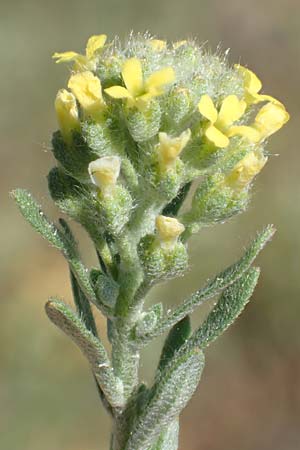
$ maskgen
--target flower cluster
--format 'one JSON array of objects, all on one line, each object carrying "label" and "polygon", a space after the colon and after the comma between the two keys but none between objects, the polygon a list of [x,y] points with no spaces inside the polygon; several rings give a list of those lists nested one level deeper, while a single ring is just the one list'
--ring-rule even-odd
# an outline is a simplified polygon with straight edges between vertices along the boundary
[{"label": "flower cluster", "polygon": [[183,41],[169,45],[164,41],[141,35],[131,36],[124,49],[117,41],[108,44],[105,34],[91,37],[88,41],[85,56],[74,52],[56,53],[52,56],[59,62],[71,63],[72,73],[68,83],[69,90],[62,89],[58,92],[55,104],[60,130],[54,137],[54,154],[78,189],[92,194],[96,198],[94,215],[103,229],[102,236],[107,230],[115,240],[125,226],[135,230],[136,244],[146,235],[158,233],[161,244],[168,232],[160,233],[157,224],[163,224],[164,229],[175,226],[172,221],[158,219],[169,209],[172,216],[176,216],[170,207],[183,192],[185,198],[192,181],[196,187],[190,210],[178,215],[184,240],[203,225],[222,221],[243,210],[247,204],[252,181],[266,163],[267,157],[264,150],[266,139],[281,128],[290,118],[282,103],[268,95],[261,94],[262,83],[252,71],[239,65],[230,67],[225,60],[204,52],[192,41]]}]

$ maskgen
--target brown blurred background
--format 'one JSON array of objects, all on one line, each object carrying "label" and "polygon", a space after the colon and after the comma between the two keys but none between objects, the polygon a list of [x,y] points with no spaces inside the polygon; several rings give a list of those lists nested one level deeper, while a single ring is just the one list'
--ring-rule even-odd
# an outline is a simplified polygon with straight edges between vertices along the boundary
[{"label": "brown blurred background", "polygon": [[[29,188],[54,218],[58,214],[48,198],[45,177],[53,163],[49,145],[51,131],[56,127],[53,100],[57,90],[65,85],[68,70],[51,62],[53,51],[83,50],[86,39],[93,33],[126,36],[130,30],[149,31],[161,37],[176,40],[194,35],[215,49],[220,42],[223,49],[231,48],[230,59],[249,65],[263,79],[265,91],[282,100],[293,117],[288,125],[271,140],[269,148],[274,155],[255,184],[253,200],[248,212],[229,223],[203,232],[190,243],[192,266],[186,277],[156,289],[151,298],[163,299],[170,305],[180,301],[208,277],[238,257],[252,235],[270,221],[278,228],[277,236],[258,259],[262,269],[262,277],[251,303],[241,318],[207,353],[207,365],[199,389],[182,416],[181,450],[298,450],[300,446],[300,370],[299,301],[300,279],[299,263],[300,245],[299,125],[300,113],[300,0],[150,0],[85,0],[1,0],[0,31],[1,75],[1,177],[1,224],[0,370],[0,450],[99,450],[108,448],[110,424],[100,405],[88,367],[78,349],[49,323],[42,308],[48,295],[58,294],[71,302],[67,269],[62,257],[29,228],[7,195],[15,187]],[[142,373],[150,373],[159,352],[159,341],[145,352]],[[93,263],[93,256],[84,235],[84,253],[88,263]],[[194,317],[195,323],[202,317],[203,312]],[[98,325],[105,332],[101,318]]]}]

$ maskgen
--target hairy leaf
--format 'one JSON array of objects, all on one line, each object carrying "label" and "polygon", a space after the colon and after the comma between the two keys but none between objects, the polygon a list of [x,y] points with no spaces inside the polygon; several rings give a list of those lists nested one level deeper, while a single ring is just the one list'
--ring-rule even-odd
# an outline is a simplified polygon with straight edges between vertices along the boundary
[{"label": "hairy leaf", "polygon": [[74,313],[68,306],[61,301],[54,299],[50,299],[46,305],[46,312],[50,320],[70,337],[79,347],[90,363],[96,378],[109,403],[114,407],[119,407],[123,405],[123,386],[121,381],[115,377],[106,351],[102,343],[91,331],[87,329],[81,318]]},{"label": "hairy leaf", "polygon": [[142,414],[138,416],[129,437],[125,450],[145,450],[154,444],[163,429],[172,423],[175,418],[179,415],[193,394],[198,384],[204,365],[204,356],[201,350],[194,348],[182,355],[174,357],[165,368],[157,379],[150,393],[150,398]]},{"label": "hairy leaf", "polygon": [[162,351],[158,367],[158,369],[160,372],[173,357],[175,353],[186,341],[190,337],[191,331],[191,324],[189,316],[185,316],[183,319],[173,326],[168,335],[165,341]]},{"label": "hairy leaf", "polygon": [[226,289],[222,294],[219,300],[199,329],[193,334],[190,340],[190,345],[204,348],[217,338],[233,323],[243,310],[249,301],[257,283],[259,277],[260,271],[258,268],[251,268],[245,273],[233,284]]},{"label": "hairy leaf", "polygon": [[173,421],[166,429],[162,431],[157,441],[151,449],[152,450],[177,450],[178,448],[178,443],[179,423],[178,418],[177,418],[173,420]]},{"label": "hairy leaf", "polygon": [[67,235],[61,231],[51,222],[47,218],[29,192],[22,189],[16,189],[12,194],[22,213],[25,218],[32,226],[39,233],[56,248],[61,251],[69,263],[73,273],[77,280],[82,290],[89,300],[99,307],[97,299],[90,282],[88,272],[80,259],[76,249],[73,245],[74,244]]},{"label": "hairy leaf", "polygon": [[197,307],[209,299],[221,292],[241,277],[244,272],[247,271],[259,253],[274,234],[275,231],[273,226],[269,225],[259,234],[246,251],[243,257],[238,261],[222,272],[211,281],[203,288],[196,292],[187,300],[180,305],[160,322],[158,327],[151,333],[140,338],[140,343],[145,343],[153,338],[163,333],[188,314],[189,314]]}]

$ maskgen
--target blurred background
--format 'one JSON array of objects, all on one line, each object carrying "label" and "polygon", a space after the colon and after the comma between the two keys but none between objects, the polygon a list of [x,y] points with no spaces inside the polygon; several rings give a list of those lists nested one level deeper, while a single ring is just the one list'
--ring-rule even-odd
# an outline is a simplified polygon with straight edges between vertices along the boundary
[{"label": "blurred background", "polygon": [[[191,268],[185,278],[157,288],[151,297],[162,299],[169,305],[175,304],[199,287],[202,282],[237,258],[258,229],[272,221],[279,231],[258,260],[263,273],[250,305],[235,325],[208,350],[206,368],[199,389],[181,417],[180,450],[300,450],[300,362],[299,305],[300,279],[299,265],[300,243],[299,125],[300,111],[300,0],[184,0],[108,0],[22,0],[1,0],[0,33],[1,72],[0,95],[1,158],[0,171],[1,218],[0,299],[0,450],[103,450],[108,448],[110,422],[100,404],[88,366],[76,347],[48,321],[44,313],[44,304],[48,296],[56,294],[71,302],[67,268],[63,258],[35,233],[21,217],[7,193],[16,186],[30,189],[52,217],[57,218],[57,212],[48,199],[45,177],[53,164],[49,145],[51,133],[56,127],[53,103],[57,90],[65,85],[68,73],[65,66],[57,66],[50,59],[54,51],[83,50],[87,38],[93,34],[106,33],[111,38],[116,34],[124,37],[131,31],[149,31],[162,38],[178,40],[194,36],[214,49],[220,44],[224,50],[230,48],[230,61],[246,64],[258,74],[264,83],[264,90],[283,101],[292,117],[288,125],[271,139],[269,149],[274,155],[255,184],[251,207],[246,213],[227,224],[203,231],[191,243]],[[151,381],[151,370],[159,354],[161,342],[157,341],[145,353],[141,372]],[[95,261],[87,240],[76,227],[83,240],[84,255],[89,265]],[[203,310],[192,319],[197,323],[203,316]],[[105,335],[104,323],[99,319],[99,327]]]}]

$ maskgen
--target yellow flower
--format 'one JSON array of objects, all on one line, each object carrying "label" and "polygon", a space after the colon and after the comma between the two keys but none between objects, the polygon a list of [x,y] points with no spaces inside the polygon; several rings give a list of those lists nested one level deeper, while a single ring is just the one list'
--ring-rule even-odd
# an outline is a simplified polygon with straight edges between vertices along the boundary
[{"label": "yellow flower", "polygon": [[229,135],[240,135],[246,137],[253,142],[259,142],[264,140],[279,130],[289,119],[289,115],[285,108],[282,104],[278,103],[266,103],[259,111],[255,118],[254,123],[250,126],[236,126],[231,128]]},{"label": "yellow flower", "polygon": [[172,137],[167,134],[168,133],[162,132],[159,133],[159,143],[158,147],[159,161],[160,166],[162,170],[167,170],[173,166],[178,156],[184,148],[188,142],[191,136],[191,131],[192,130],[188,129],[183,132],[177,137]]},{"label": "yellow flower", "polygon": [[55,107],[58,121],[62,136],[66,143],[70,144],[72,137],[72,131],[80,129],[80,124],[78,114],[78,110],[75,96],[71,93],[64,89],[58,91],[55,101]]},{"label": "yellow flower", "polygon": [[105,195],[110,195],[113,191],[120,173],[121,161],[119,157],[115,156],[109,156],[107,157],[103,157],[91,162],[88,168],[89,174],[93,183],[100,188],[101,192]]},{"label": "yellow flower", "polygon": [[217,148],[226,148],[229,144],[229,137],[236,134],[232,132],[232,124],[241,118],[244,113],[246,108],[246,104],[243,100],[239,100],[237,96],[233,95],[227,96],[222,103],[219,112],[214,105],[212,99],[207,95],[203,95],[198,105],[199,112],[210,122],[206,128],[204,133],[208,140],[212,142]]},{"label": "yellow flower", "polygon": [[152,98],[163,94],[165,86],[175,80],[175,74],[173,68],[168,67],[155,72],[144,81],[141,62],[138,58],[132,58],[125,61],[122,71],[123,80],[126,87],[119,86],[115,86],[105,89],[105,92],[111,97],[119,99],[127,99],[127,105],[131,107],[135,106],[141,109],[145,108]]},{"label": "yellow flower", "polygon": [[158,51],[158,52],[161,51],[165,50],[167,48],[167,44],[166,41],[162,40],[155,39],[151,39],[148,41],[153,50]]},{"label": "yellow flower", "polygon": [[98,77],[94,76],[92,72],[87,71],[73,74],[68,82],[68,86],[80,104],[86,116],[91,116],[96,120],[100,118],[105,105],[102,95],[101,83]]},{"label": "yellow flower", "polygon": [[56,59],[56,63],[69,62],[74,62],[74,71],[88,70],[94,70],[97,57],[97,53],[104,47],[107,37],[107,36],[103,34],[101,35],[96,35],[90,37],[87,43],[86,50],[86,54],[84,55],[71,51],[60,53],[54,53],[53,58]]},{"label": "yellow flower", "polygon": [[263,140],[279,130],[289,119],[289,115],[285,108],[282,104],[278,104],[268,103],[261,108],[257,115],[255,119],[254,125],[255,129],[259,132],[260,136],[260,140]]},{"label": "yellow flower", "polygon": [[249,105],[254,104],[265,101],[269,101],[271,102],[281,104],[273,97],[268,95],[258,94],[262,88],[262,84],[258,77],[250,70],[240,65],[236,65],[235,67],[239,72],[242,76],[244,80],[244,84],[245,94],[244,93],[246,103]]},{"label": "yellow flower", "polygon": [[252,181],[255,176],[260,172],[266,163],[268,158],[264,156],[260,150],[256,150],[249,153],[238,163],[236,165],[226,179],[225,183],[233,189],[239,191],[243,189],[249,185]]},{"label": "yellow flower", "polygon": [[158,234],[159,241],[161,246],[167,249],[172,249],[175,245],[177,243],[178,237],[182,234],[185,229],[184,225],[174,218],[168,217],[160,215],[156,217],[156,227]]}]

